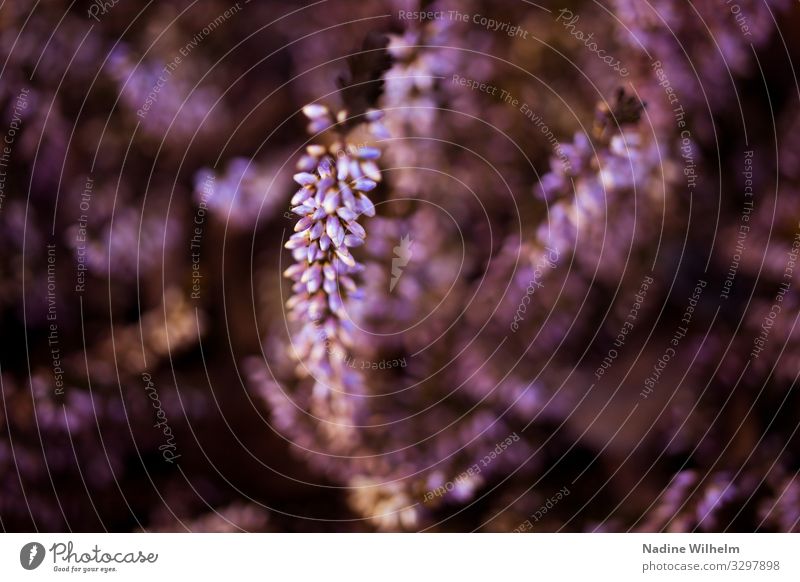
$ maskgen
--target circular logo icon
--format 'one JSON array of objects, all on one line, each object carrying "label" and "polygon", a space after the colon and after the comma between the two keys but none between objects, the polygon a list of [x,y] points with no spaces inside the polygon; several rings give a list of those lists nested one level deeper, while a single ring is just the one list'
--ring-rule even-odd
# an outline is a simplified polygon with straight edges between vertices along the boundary
[{"label": "circular logo icon", "polygon": [[45,549],[43,545],[37,542],[30,542],[23,546],[20,552],[20,562],[23,568],[27,570],[32,570],[41,565],[45,557]]}]

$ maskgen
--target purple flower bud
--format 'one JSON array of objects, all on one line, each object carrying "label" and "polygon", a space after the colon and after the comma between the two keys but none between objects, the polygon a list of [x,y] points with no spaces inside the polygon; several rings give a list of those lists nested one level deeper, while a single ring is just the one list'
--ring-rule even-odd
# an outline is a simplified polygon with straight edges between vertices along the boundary
[{"label": "purple flower bud", "polygon": [[363,147],[358,150],[357,156],[365,160],[374,160],[379,158],[381,154],[380,150],[378,148],[370,147]]},{"label": "purple flower bud", "polygon": [[366,195],[360,194],[358,199],[360,210],[363,214],[369,217],[375,216],[375,208],[372,202]]},{"label": "purple flower bud", "polygon": [[377,183],[371,179],[362,177],[357,179],[354,183],[354,188],[363,192],[368,192],[374,189],[377,185]]},{"label": "purple flower bud", "polygon": [[338,191],[333,190],[329,190],[325,197],[323,206],[326,213],[330,215],[336,213],[336,209],[339,207],[341,200],[341,196]]},{"label": "purple flower bud", "polygon": [[391,133],[386,129],[384,125],[379,123],[374,123],[370,125],[370,131],[373,135],[375,137],[379,139],[387,139],[391,137]]},{"label": "purple flower bud", "polygon": [[361,163],[361,168],[365,176],[371,179],[376,182],[381,182],[382,176],[377,164],[371,161]]},{"label": "purple flower bud", "polygon": [[346,207],[339,207],[336,213],[340,218],[346,222],[349,222],[353,220],[357,217],[357,214],[350,209]]},{"label": "purple flower bud", "polygon": [[366,233],[363,227],[357,222],[354,221],[347,224],[347,229],[351,232],[356,236],[362,239],[366,238]]},{"label": "purple flower bud", "polygon": [[314,269],[314,266],[309,266],[311,267],[306,267],[300,280],[300,281],[304,283],[308,281]]},{"label": "purple flower bud", "polygon": [[340,221],[336,216],[329,216],[326,223],[326,232],[332,241],[335,247],[341,246],[344,240],[345,233]]},{"label": "purple flower bud", "polygon": [[306,205],[300,205],[292,208],[292,212],[301,216],[306,215],[314,211],[314,208]]},{"label": "purple flower bud", "polygon": [[308,155],[305,155],[301,157],[296,166],[297,170],[304,172],[311,172],[315,169],[317,164],[317,160],[313,157]]},{"label": "purple flower bud", "polygon": [[304,187],[297,191],[291,200],[291,205],[296,206],[301,204],[305,202],[308,198],[312,196],[314,192],[313,189]]},{"label": "purple flower bud", "polygon": [[307,285],[307,289],[308,293],[315,293],[320,287],[322,283],[322,277],[319,269],[313,270],[308,271],[313,274],[308,278]]},{"label": "purple flower bud", "polygon": [[308,313],[312,320],[320,319],[324,315],[325,305],[325,299],[324,295],[318,293],[314,295],[311,299],[308,304]]},{"label": "purple flower bud", "polygon": [[310,240],[316,240],[321,236],[323,232],[323,223],[318,221],[313,226],[310,231]]},{"label": "purple flower bud", "polygon": [[361,246],[364,242],[364,240],[352,234],[346,234],[344,242],[347,247],[354,247]]},{"label": "purple flower bud", "polygon": [[352,191],[349,187],[345,182],[340,182],[340,190],[343,204],[352,210],[356,211],[356,200],[354,195]]},{"label": "purple flower bud", "polygon": [[329,110],[326,106],[319,104],[310,104],[303,107],[303,111],[304,115],[310,119],[315,119],[329,114]]},{"label": "purple flower bud", "polygon": [[329,295],[333,294],[337,292],[337,282],[334,280],[332,280],[325,278],[322,284],[323,290]]},{"label": "purple flower bud", "polygon": [[317,183],[317,177],[313,174],[306,172],[301,172],[294,175],[293,178],[298,184],[305,186],[311,185]]},{"label": "purple flower bud", "polygon": [[294,295],[287,300],[286,306],[291,310],[293,310],[301,306],[301,304],[306,304],[304,296],[298,295]]},{"label": "purple flower bud", "polygon": [[327,178],[333,176],[333,163],[330,157],[326,157],[320,161],[318,167],[318,171],[319,175],[323,178]]},{"label": "purple flower bud", "polygon": [[319,243],[320,247],[323,252],[327,252],[330,247],[331,241],[330,237],[326,234],[324,232],[321,236]]},{"label": "purple flower bud", "polygon": [[338,159],[337,166],[337,180],[344,180],[348,177],[349,173],[349,160],[347,156],[342,156]]},{"label": "purple flower bud", "polygon": [[285,244],[285,248],[291,250],[301,248],[307,246],[308,240],[304,233],[299,233],[297,234],[293,234]]},{"label": "purple flower bud", "polygon": [[334,313],[344,315],[343,311],[343,303],[338,293],[333,293],[328,296],[328,302],[330,310]]},{"label": "purple flower bud", "polygon": [[306,258],[307,262],[310,263],[314,261],[316,257],[316,251],[320,249],[315,242],[310,242],[307,249]]},{"label": "purple flower bud", "polygon": [[346,247],[340,247],[336,249],[336,254],[343,263],[348,266],[352,267],[356,265],[355,260]]},{"label": "purple flower bud", "polygon": [[326,118],[322,117],[315,120],[308,125],[308,131],[312,134],[316,134],[321,132],[328,128],[332,125],[332,121]]},{"label": "purple flower bud", "polygon": [[294,279],[304,273],[305,267],[302,263],[296,263],[291,266],[284,271],[284,276],[288,278]]},{"label": "purple flower bud", "polygon": [[355,282],[351,277],[347,276],[343,276],[340,278],[340,282],[345,289],[349,292],[352,293],[357,290],[357,286]]},{"label": "purple flower bud", "polygon": [[358,160],[350,160],[350,173],[353,178],[356,179],[363,177],[363,173],[360,164]]},{"label": "purple flower bud", "polygon": [[305,230],[309,228],[313,223],[312,219],[307,216],[302,217],[296,224],[294,228],[295,232],[300,232]]},{"label": "purple flower bud", "polygon": [[328,317],[323,324],[324,329],[326,333],[327,333],[329,337],[333,337],[337,335],[337,331],[338,324],[337,326],[338,321],[332,317]]}]

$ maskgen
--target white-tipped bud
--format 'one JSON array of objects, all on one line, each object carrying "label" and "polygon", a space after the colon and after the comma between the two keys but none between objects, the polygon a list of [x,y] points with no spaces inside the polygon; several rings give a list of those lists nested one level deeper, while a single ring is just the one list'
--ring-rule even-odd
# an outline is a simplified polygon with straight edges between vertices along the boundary
[{"label": "white-tipped bud", "polygon": [[308,186],[317,183],[317,177],[313,174],[306,172],[301,172],[294,175],[293,178],[297,183],[304,186]]},{"label": "white-tipped bud", "polygon": [[319,104],[310,104],[303,107],[303,112],[305,116],[312,120],[329,114],[329,110],[326,106]]}]

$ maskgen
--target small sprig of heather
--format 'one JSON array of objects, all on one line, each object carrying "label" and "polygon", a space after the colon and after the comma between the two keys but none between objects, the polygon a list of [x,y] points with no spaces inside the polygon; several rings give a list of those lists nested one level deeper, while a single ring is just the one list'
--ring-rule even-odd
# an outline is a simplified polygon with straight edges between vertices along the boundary
[{"label": "small sprig of heather", "polygon": [[[301,323],[300,331],[294,338],[294,351],[302,367],[316,379],[314,394],[325,399],[337,392],[330,389],[333,385],[346,394],[357,393],[358,378],[346,365],[347,355],[352,345],[353,326],[345,307],[347,300],[361,295],[355,278],[365,267],[353,257],[352,250],[364,243],[366,232],[360,221],[375,214],[375,208],[368,195],[381,182],[381,173],[376,161],[381,155],[377,147],[350,144],[346,137],[340,134],[331,146],[309,145],[299,161],[294,179],[300,186],[291,201],[293,212],[300,217],[286,246],[292,253],[295,262],[283,274],[293,281],[292,295],[287,302],[290,319]],[[310,119],[309,132],[318,132],[335,127],[348,118],[344,111],[334,117],[327,107],[315,104],[304,108],[304,114]],[[362,117],[374,134],[383,135],[380,111],[370,110]]]}]

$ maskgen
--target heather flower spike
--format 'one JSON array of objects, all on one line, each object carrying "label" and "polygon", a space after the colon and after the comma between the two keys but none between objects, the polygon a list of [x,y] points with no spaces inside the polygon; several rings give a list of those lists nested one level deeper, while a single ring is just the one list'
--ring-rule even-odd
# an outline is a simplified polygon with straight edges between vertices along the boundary
[{"label": "heather flower spike", "polygon": [[[302,108],[309,121],[308,130],[313,135],[331,128],[336,129],[336,139],[331,146],[309,145],[298,163],[294,180],[300,187],[291,200],[292,210],[299,218],[285,247],[291,251],[295,262],[283,274],[293,282],[292,295],[287,304],[290,319],[300,323],[301,330],[294,338],[294,350],[303,370],[317,380],[312,395],[314,414],[334,423],[333,436],[342,436],[343,429],[335,423],[349,424],[352,408],[348,403],[348,394],[360,385],[358,374],[344,365],[351,343],[352,331],[346,309],[346,300],[360,296],[356,278],[363,269],[350,250],[362,245],[367,235],[361,221],[375,215],[375,207],[368,195],[381,182],[381,173],[376,161],[381,155],[377,147],[350,144],[342,128],[353,123],[344,110],[334,114],[325,105],[313,104]],[[374,134],[386,134],[381,124],[382,112],[371,110],[360,118]]]}]

